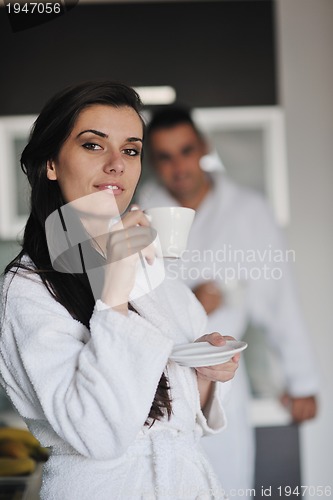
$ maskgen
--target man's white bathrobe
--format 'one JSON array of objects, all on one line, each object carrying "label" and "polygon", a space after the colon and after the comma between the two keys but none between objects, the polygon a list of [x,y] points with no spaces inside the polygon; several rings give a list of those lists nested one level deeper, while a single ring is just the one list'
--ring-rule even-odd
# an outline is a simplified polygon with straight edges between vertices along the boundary
[{"label": "man's white bathrobe", "polygon": [[[202,202],[197,210],[190,233],[187,248],[181,263],[171,262],[168,267],[170,276],[178,276],[192,288],[211,279],[223,287],[224,303],[208,317],[208,330],[232,336],[240,340],[243,336],[250,321],[262,329],[279,356],[286,390],[295,397],[309,396],[317,393],[319,388],[317,368],[295,291],[290,264],[286,260],[293,258],[293,253],[286,255],[286,244],[263,197],[253,191],[236,184],[225,174],[215,172],[212,176],[212,189]],[[254,461],[254,442],[249,412],[249,386],[243,362],[241,363],[226,407],[228,418],[228,428],[221,435],[204,438],[202,444],[229,496],[238,499],[237,490],[245,490],[253,487]],[[177,202],[161,185],[151,181],[143,187],[139,194],[139,203],[142,209],[160,206],[178,206]],[[268,362],[263,358],[263,365]]]},{"label": "man's white bathrobe", "polygon": [[[224,498],[224,493],[209,464],[198,449],[197,444],[201,435],[219,432],[225,425],[225,418],[220,399],[230,384],[217,383],[206,416],[201,412],[195,371],[168,360],[174,344],[192,341],[206,332],[206,316],[201,306],[187,287],[173,281],[165,281],[148,295],[136,300],[134,305],[140,315],[130,311],[126,317],[97,301],[90,323],[90,331],[71,316],[65,308],[55,301],[36,275],[21,271],[13,277],[10,273],[5,276],[2,298],[0,357],[2,383],[8,395],[33,434],[39,439],[42,445],[52,449],[52,455],[44,467],[41,496],[43,500],[196,499]],[[145,425],[160,377],[165,369],[170,382],[173,410],[171,420],[156,421],[151,428]]]}]

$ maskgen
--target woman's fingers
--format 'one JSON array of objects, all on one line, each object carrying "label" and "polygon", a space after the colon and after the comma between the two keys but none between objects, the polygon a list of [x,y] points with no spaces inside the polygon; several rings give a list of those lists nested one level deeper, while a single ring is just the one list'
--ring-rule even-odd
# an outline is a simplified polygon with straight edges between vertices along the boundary
[{"label": "woman's fingers", "polygon": [[238,367],[238,361],[234,361],[233,359],[225,363],[208,367],[203,367],[195,368],[200,377],[204,378],[204,379],[216,382],[218,381],[223,382],[229,381],[233,378]]},{"label": "woman's fingers", "polygon": [[[238,367],[240,358],[240,354],[238,353],[233,356],[228,362],[208,367],[201,367],[195,368],[199,376],[204,379],[216,382],[216,381],[225,382],[233,378]],[[201,342],[205,341],[217,347],[225,345],[227,340],[236,340],[230,336],[223,336],[217,332],[212,332],[214,333],[204,335],[196,340],[196,342]]]},{"label": "woman's fingers", "polygon": [[154,252],[152,243],[156,238],[156,231],[149,226],[147,227],[134,225],[117,231],[113,231],[110,235],[107,246],[107,258],[108,262],[114,262],[128,257],[136,253],[143,252],[144,256],[151,260],[154,256]]},{"label": "woman's fingers", "polygon": [[214,333],[206,334],[195,340],[195,342],[209,342],[211,345],[220,346],[224,345],[226,342],[225,337],[221,335],[221,334],[217,332],[212,332]]},{"label": "woman's fingers", "polygon": [[195,340],[195,342],[204,342],[204,341],[208,342],[212,345],[217,346],[221,346],[225,344],[227,340],[236,340],[234,337],[230,336],[224,336],[217,332],[212,332],[214,333],[206,334]]},{"label": "woman's fingers", "polygon": [[135,253],[141,252],[149,264],[153,264],[155,257],[155,249],[153,243],[157,236],[157,232],[151,226],[148,218],[137,205],[132,205],[131,209],[126,213],[122,219],[111,227],[107,254],[109,262],[113,262],[129,256]]},{"label": "woman's fingers", "polygon": [[143,211],[139,209],[132,209],[126,213],[119,221],[111,227],[111,232],[121,230],[129,227],[138,225],[143,226],[149,227],[150,223],[147,216],[145,215]]}]

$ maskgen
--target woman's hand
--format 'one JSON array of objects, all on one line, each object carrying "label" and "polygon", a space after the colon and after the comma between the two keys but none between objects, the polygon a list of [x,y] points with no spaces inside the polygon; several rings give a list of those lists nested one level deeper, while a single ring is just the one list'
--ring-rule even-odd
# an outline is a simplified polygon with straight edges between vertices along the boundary
[{"label": "woman's hand", "polygon": [[[231,380],[234,376],[239,364],[240,355],[239,353],[234,355],[229,362],[212,366],[195,368],[196,372],[197,372],[198,386],[200,397],[201,408],[204,408],[210,397],[212,389],[212,382],[225,382]],[[206,341],[215,346],[224,346],[227,340],[236,340],[230,336],[223,336],[217,332],[213,333],[204,335],[196,340],[196,342],[202,342]]]},{"label": "woman's hand", "polygon": [[[200,378],[211,381],[216,381],[225,382],[231,380],[234,376],[239,364],[240,355],[239,353],[234,356],[228,362],[212,366],[204,367],[200,367],[196,368],[197,373]],[[226,344],[226,340],[236,340],[230,336],[223,336],[217,332],[213,333],[204,335],[195,341],[198,342],[208,342],[212,345],[217,346],[222,346]]]},{"label": "woman's hand", "polygon": [[151,228],[148,220],[144,213],[138,209],[129,212],[116,224],[112,227],[106,248],[107,265],[105,267],[105,274],[104,285],[101,299],[107,304],[123,313],[127,313],[129,295],[134,285],[139,253],[145,258],[148,264],[153,264],[155,253],[152,243],[156,236],[156,232]]}]

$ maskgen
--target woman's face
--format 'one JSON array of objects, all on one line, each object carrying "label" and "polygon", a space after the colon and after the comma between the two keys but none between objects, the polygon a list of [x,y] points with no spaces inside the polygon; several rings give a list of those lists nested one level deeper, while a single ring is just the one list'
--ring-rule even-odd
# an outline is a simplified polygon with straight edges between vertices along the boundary
[{"label": "woman's face", "polygon": [[63,196],[67,204],[76,200],[84,205],[84,200],[92,200],[95,213],[97,204],[100,210],[99,215],[114,215],[115,206],[120,213],[126,210],[132,198],[141,173],[141,159],[143,132],[142,122],[135,110],[130,107],[125,106],[118,108],[106,105],[93,105],[81,111],[71,133],[63,145],[56,159],[48,162],[47,167],[47,176],[49,180],[58,182]]}]

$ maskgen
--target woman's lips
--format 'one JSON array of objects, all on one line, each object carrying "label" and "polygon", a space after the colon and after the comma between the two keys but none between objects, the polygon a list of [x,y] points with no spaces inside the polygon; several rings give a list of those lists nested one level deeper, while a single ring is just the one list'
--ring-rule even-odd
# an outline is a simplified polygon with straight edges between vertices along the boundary
[{"label": "woman's lips", "polygon": [[124,188],[120,185],[117,183],[112,183],[108,184],[102,184],[94,186],[99,190],[101,191],[105,191],[111,193],[115,195],[121,195],[124,190]]}]

